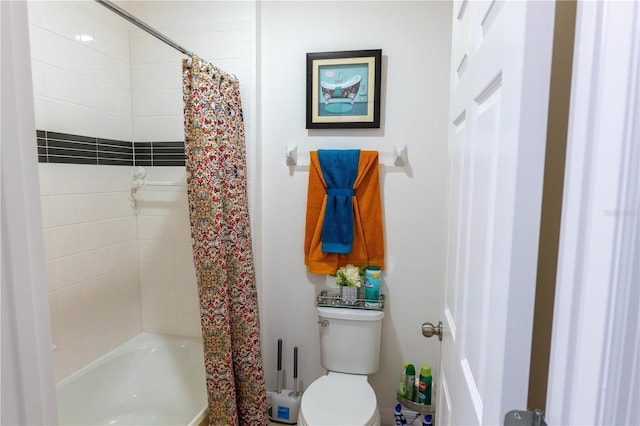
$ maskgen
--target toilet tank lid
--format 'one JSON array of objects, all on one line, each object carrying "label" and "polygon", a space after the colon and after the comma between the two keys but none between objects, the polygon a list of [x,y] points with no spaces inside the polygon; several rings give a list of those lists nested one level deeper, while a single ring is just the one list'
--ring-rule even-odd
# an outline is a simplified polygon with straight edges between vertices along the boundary
[{"label": "toilet tank lid", "polygon": [[322,307],[317,307],[318,315],[324,318],[333,318],[346,320],[373,321],[381,320],[384,316],[384,312],[377,310],[354,309],[346,308]]}]

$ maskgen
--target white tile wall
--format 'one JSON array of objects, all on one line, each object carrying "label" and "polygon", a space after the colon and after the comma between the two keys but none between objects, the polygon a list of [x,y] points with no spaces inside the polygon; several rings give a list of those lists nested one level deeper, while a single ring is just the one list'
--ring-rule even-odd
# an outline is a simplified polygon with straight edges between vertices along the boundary
[{"label": "white tile wall", "polygon": [[184,139],[183,124],[183,111],[181,85],[181,61],[184,56],[172,48],[143,32],[136,30],[131,33],[131,72],[132,88],[133,140],[137,142],[160,141],[179,141]]},{"label": "white tile wall", "polygon": [[54,357],[56,379],[60,379],[141,331],[137,238],[135,212],[129,200],[129,180],[133,170],[129,167],[39,164],[46,256],[49,282],[53,338],[57,348]]},{"label": "white tile wall", "polygon": [[[183,140],[183,110],[181,68],[181,60],[185,57],[142,31],[134,31],[131,37],[131,63],[133,112],[133,131],[134,141],[140,142],[153,141]],[[161,32],[227,72],[234,73],[240,78],[243,100],[251,100],[245,93],[253,95],[253,59],[254,45],[251,41],[251,25],[247,22],[232,23],[188,24],[156,27]],[[252,131],[248,131],[247,139],[249,145],[254,140]]]},{"label": "white tile wall", "polygon": [[[185,191],[154,190],[148,189],[140,193],[143,200],[138,218],[139,251],[141,265],[143,330],[198,336],[200,332],[198,303],[191,249]],[[144,33],[134,32],[131,40],[133,130],[134,142],[174,140],[183,140],[183,110],[181,83],[181,56]],[[226,71],[234,73],[241,78],[241,91],[245,105],[245,120],[248,152],[255,152],[255,139],[252,126],[253,108],[255,101],[253,57],[256,48],[251,39],[251,23],[239,21],[234,23],[178,24],[157,28],[170,37]],[[158,180],[184,180],[184,168],[149,168],[148,177],[151,173]],[[145,18],[144,4],[138,3],[136,13]],[[249,180],[253,179],[253,163],[249,157]],[[250,194],[251,201],[257,199]],[[171,3],[164,3],[169,9]]]},{"label": "white tile wall", "polygon": [[30,37],[37,129],[123,140],[132,140],[131,87],[129,56],[129,24],[94,2],[29,1]]},{"label": "white tile wall", "polygon": [[[158,187],[146,186],[136,194],[139,211],[137,217],[138,240],[142,310],[142,321],[144,331],[195,337],[200,337],[199,306],[191,246],[190,231],[185,187]],[[147,172],[147,180],[179,182],[185,182],[185,167],[148,167]]]},{"label": "white tile wall", "polygon": [[[200,336],[199,308],[195,273],[192,258],[186,192],[184,188],[145,188],[138,192],[139,210],[136,216],[129,199],[131,169],[127,167],[56,165],[40,164],[40,176],[45,244],[53,336],[57,349],[54,354],[56,378],[60,379],[142,330],[196,337]],[[93,2],[30,1],[28,5],[37,129],[116,139],[140,141],[183,141],[181,54],[132,26]],[[207,7],[212,20],[220,20],[220,16],[212,12],[218,5],[171,2],[146,4],[130,3],[134,14],[153,24],[158,16],[165,25],[157,27],[172,38],[240,78],[244,105],[250,187],[254,189],[255,141],[253,118],[255,114],[255,43],[252,39],[252,23],[234,17],[233,22],[199,23],[194,26],[184,9]],[[184,180],[184,167],[147,168],[147,178],[151,180]],[[147,18],[145,9],[156,18]],[[250,192],[250,203],[257,197]]]}]

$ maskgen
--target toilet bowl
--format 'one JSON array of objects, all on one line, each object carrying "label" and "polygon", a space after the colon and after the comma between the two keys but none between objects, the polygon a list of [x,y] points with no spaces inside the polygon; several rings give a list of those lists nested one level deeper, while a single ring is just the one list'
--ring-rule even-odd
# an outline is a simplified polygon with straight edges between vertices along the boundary
[{"label": "toilet bowl", "polygon": [[380,425],[380,417],[375,393],[367,380],[367,376],[330,372],[315,381],[308,387],[303,395],[298,420],[298,425],[309,426],[349,425],[376,426]]},{"label": "toilet bowl", "polygon": [[380,311],[368,310],[359,310],[330,307],[317,307],[320,343],[320,352],[321,364],[330,373],[315,380],[303,393],[297,423],[304,426],[359,426],[380,425],[380,418],[376,396],[366,377],[378,371],[380,346],[381,324],[384,314]]}]

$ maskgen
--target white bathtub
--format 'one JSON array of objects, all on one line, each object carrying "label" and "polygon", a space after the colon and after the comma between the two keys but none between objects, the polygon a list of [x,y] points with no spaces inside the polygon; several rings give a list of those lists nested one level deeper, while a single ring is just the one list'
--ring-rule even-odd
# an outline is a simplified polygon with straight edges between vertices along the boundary
[{"label": "white bathtub", "polygon": [[58,416],[60,425],[198,425],[207,415],[207,403],[202,343],[196,339],[172,337],[146,333],[141,333],[57,384]]}]

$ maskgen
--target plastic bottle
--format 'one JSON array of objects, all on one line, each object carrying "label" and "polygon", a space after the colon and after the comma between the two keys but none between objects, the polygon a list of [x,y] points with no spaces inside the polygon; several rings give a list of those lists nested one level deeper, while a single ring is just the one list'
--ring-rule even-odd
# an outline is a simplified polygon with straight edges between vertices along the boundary
[{"label": "plastic bottle", "polygon": [[365,270],[365,302],[366,306],[371,307],[379,307],[380,303],[380,286],[381,266],[367,266]]},{"label": "plastic bottle", "polygon": [[406,368],[405,377],[405,398],[411,401],[415,401],[415,368],[412,364],[408,364]]},{"label": "plastic bottle", "polygon": [[431,405],[431,391],[432,383],[431,366],[428,364],[423,364],[421,367],[419,378],[417,401],[419,403]]},{"label": "plastic bottle", "polygon": [[408,366],[409,362],[405,361],[403,365],[402,373],[399,381],[398,388],[398,393],[401,397],[405,397],[406,395],[406,375],[405,377],[406,369],[407,365]]},{"label": "plastic bottle", "polygon": [[432,426],[432,415],[430,414],[425,414],[423,418],[422,426]]},{"label": "plastic bottle", "polygon": [[401,404],[397,404],[395,407],[394,414],[395,412],[395,418],[396,426],[403,426],[407,425],[407,421],[401,411]]}]

